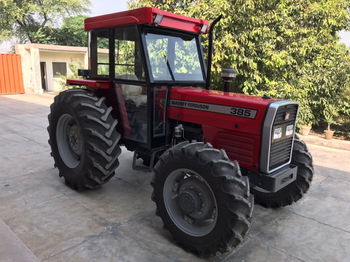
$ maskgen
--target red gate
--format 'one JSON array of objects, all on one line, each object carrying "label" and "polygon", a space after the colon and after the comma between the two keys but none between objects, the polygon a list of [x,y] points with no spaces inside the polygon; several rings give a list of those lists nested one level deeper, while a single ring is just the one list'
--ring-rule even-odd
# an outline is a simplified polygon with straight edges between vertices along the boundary
[{"label": "red gate", "polygon": [[0,54],[0,94],[20,94],[24,93],[23,80],[22,74],[21,59],[20,55],[14,54]]}]

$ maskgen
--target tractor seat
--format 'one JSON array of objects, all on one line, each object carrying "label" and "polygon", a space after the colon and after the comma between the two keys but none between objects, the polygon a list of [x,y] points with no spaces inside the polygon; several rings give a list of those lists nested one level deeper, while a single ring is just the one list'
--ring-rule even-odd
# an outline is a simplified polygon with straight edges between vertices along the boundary
[{"label": "tractor seat", "polygon": [[147,103],[147,95],[136,95],[132,96],[127,96],[125,97],[126,101],[130,100],[134,103],[135,103],[136,108],[137,107],[141,107],[139,106],[146,105]]},{"label": "tractor seat", "polygon": [[[121,84],[122,92],[123,96],[124,96],[126,101],[130,100],[135,103],[136,107],[140,107],[142,105],[146,105],[147,103],[147,95],[142,93],[143,89],[142,86],[125,84]],[[138,80],[138,78],[134,75],[122,75],[119,77],[123,79],[134,80]]]}]

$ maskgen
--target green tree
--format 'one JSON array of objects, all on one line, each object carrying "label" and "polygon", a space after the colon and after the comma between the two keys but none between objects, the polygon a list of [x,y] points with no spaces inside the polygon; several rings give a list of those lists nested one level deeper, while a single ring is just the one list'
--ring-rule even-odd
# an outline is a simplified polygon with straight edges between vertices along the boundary
[{"label": "green tree", "polygon": [[18,37],[21,42],[50,42],[54,38],[55,28],[59,28],[59,24],[62,22],[62,18],[77,15],[88,10],[87,8],[90,3],[90,0],[0,0],[0,35],[1,39],[8,39],[14,36]]},{"label": "green tree", "polygon": [[[350,80],[349,69],[349,54],[345,47],[340,45],[338,33],[340,30],[349,29],[349,0],[197,0],[193,1],[187,0],[182,1],[170,0],[131,0],[128,5],[132,8],[146,6],[152,6],[184,15],[212,20],[223,13],[224,17],[217,26],[215,37],[213,64],[213,83],[212,88],[218,88],[222,85],[220,77],[221,68],[234,67],[238,72],[238,76],[235,82],[235,89],[250,94],[257,95],[268,94],[276,98],[285,98],[299,101],[302,106],[301,116],[304,122],[315,122],[326,119],[326,111],[322,109],[321,101],[331,102],[334,97],[339,97],[345,91]],[[334,57],[331,62],[324,64],[325,60]],[[336,104],[337,111],[342,104]],[[208,41],[204,41],[205,46]]]},{"label": "green tree", "polygon": [[330,47],[324,44],[322,52],[315,58],[312,64],[309,64],[304,67],[306,77],[305,82],[311,83],[310,86],[308,95],[311,107],[316,119],[324,120],[329,126],[335,123],[340,114],[349,114],[348,109],[349,109],[350,97],[346,92],[350,87],[350,61],[349,50],[343,45],[332,45]]},{"label": "green tree", "polygon": [[62,27],[56,29],[52,29],[48,34],[49,38],[48,41],[41,42],[43,43],[72,46],[87,46],[87,35],[84,29],[84,20],[88,17],[84,15],[79,15],[77,16],[64,18]]}]

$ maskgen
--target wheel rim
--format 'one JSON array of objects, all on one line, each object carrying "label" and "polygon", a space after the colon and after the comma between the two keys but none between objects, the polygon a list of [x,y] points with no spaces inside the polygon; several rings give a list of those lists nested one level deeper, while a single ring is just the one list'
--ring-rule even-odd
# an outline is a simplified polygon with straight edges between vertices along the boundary
[{"label": "wheel rim", "polygon": [[215,196],[209,184],[197,173],[188,169],[177,169],[168,175],[164,184],[163,195],[164,203],[168,214],[172,221],[180,230],[189,235],[197,237],[203,236],[209,234],[215,227],[217,220],[217,204]]},{"label": "wheel rim", "polygon": [[80,162],[80,158],[82,153],[82,148],[83,144],[79,126],[72,116],[68,114],[64,114],[60,116],[60,117],[57,123],[56,134],[56,138],[58,150],[61,158],[65,165],[70,168],[74,168],[78,166]]}]

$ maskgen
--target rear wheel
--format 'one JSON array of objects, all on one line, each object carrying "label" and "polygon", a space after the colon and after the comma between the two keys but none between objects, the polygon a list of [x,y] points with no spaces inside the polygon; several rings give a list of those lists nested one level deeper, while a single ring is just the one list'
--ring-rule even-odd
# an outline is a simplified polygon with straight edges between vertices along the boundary
[{"label": "rear wheel", "polygon": [[93,188],[105,183],[114,175],[114,171],[118,164],[118,157],[121,152],[120,148],[118,144],[120,137],[116,130],[117,121],[111,115],[112,108],[106,106],[104,97],[100,98],[95,96],[86,90],[78,89],[72,89],[63,92],[56,96],[54,102],[50,107],[51,111],[48,117],[49,121],[48,131],[49,133],[49,142],[56,167],[58,167],[60,176],[64,177],[66,184],[74,189],[89,188]]},{"label": "rear wheel", "polygon": [[290,184],[278,191],[274,193],[268,193],[252,188],[252,193],[254,194],[256,203],[261,205],[265,207],[269,207],[276,208],[289,205],[301,199],[308,190],[311,184],[312,179],[314,171],[313,166],[313,162],[312,157],[307,148],[306,144],[297,137],[295,137],[292,155],[292,159],[291,164],[298,166],[297,176],[296,180]]},{"label": "rear wheel", "polygon": [[183,142],[166,151],[160,158],[154,170],[155,174],[152,184],[154,190],[152,198],[157,204],[157,213],[162,219],[166,228],[171,232],[175,240],[186,249],[201,255],[207,255],[214,254],[218,251],[225,252],[230,247],[234,247],[240,244],[250,228],[253,205],[253,198],[249,191],[249,182],[247,178],[242,176],[237,162],[230,162],[224,152],[213,148],[208,144]]}]

